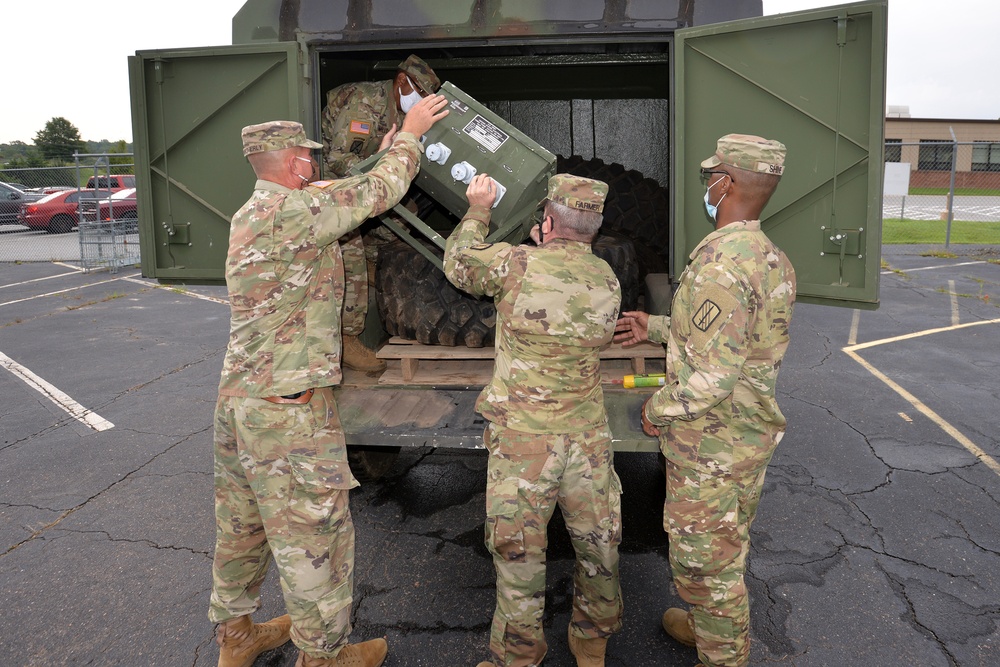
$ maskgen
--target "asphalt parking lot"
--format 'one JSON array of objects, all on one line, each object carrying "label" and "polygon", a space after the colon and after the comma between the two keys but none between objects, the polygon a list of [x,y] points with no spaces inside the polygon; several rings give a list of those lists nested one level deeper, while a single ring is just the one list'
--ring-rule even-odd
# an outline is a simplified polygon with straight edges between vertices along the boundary
[{"label": "asphalt parking lot", "polygon": [[[772,462],[753,535],[748,581],[753,608],[752,665],[850,665],[993,666],[1000,664],[1000,442],[997,426],[1000,392],[1000,248],[968,248],[953,257],[921,255],[922,248],[886,246],[878,312],[798,305],[778,393],[790,427]],[[0,661],[14,665],[215,665],[217,652],[206,615],[213,544],[211,418],[228,330],[228,310],[223,287],[161,288],[134,271],[82,273],[70,264],[0,263],[0,567]],[[387,667],[474,665],[485,658],[495,583],[492,565],[483,543],[485,453],[419,449],[405,451],[386,478],[351,492],[357,540],[354,639],[386,636],[390,649]],[[669,583],[666,537],[661,528],[663,485],[655,454],[618,454],[623,491],[622,581],[626,607],[625,629],[609,643],[609,667],[694,665],[695,652],[671,643],[658,626],[662,610],[679,602]],[[570,612],[572,551],[559,520],[550,529],[547,667],[570,667],[565,631]],[[271,574],[259,618],[284,613],[277,581]],[[296,654],[290,644],[258,658],[257,665],[292,666]]]}]

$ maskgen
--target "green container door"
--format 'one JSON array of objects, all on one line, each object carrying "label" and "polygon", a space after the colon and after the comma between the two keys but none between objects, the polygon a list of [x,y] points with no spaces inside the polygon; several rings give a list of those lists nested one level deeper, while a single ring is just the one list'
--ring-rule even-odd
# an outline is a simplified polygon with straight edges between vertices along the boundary
[{"label": "green container door", "polygon": [[699,163],[714,152],[717,138],[728,133],[754,134],[784,142],[788,150],[782,182],[764,213],[763,228],[791,260],[797,272],[799,301],[871,309],[877,308],[881,249],[882,165],[885,102],[886,2],[856,4],[681,30],[675,32],[675,125],[673,134],[675,203],[673,273],[678,276],[694,247],[713,228],[703,206],[704,185],[699,176]]},{"label": "green container door", "polygon": [[256,178],[242,154],[241,127],[269,120],[298,120],[310,128],[311,112],[296,43],[137,52],[129,61],[143,275],[164,281],[223,281],[231,217],[250,196]]}]

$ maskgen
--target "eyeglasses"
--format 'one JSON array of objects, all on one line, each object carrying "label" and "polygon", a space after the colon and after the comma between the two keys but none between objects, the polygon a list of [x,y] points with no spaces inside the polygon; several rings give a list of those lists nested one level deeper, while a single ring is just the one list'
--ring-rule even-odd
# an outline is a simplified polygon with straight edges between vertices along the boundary
[{"label": "eyeglasses", "polygon": [[719,174],[723,175],[728,176],[733,183],[735,183],[735,180],[729,172],[720,170],[700,169],[701,178],[708,180],[712,174]]}]

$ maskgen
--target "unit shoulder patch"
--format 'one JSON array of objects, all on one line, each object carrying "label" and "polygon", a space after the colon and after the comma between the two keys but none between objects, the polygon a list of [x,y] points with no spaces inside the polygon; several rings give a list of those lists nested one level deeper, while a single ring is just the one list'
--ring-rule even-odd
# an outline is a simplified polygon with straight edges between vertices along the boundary
[{"label": "unit shoulder patch", "polygon": [[739,301],[735,296],[722,286],[712,283],[696,291],[694,297],[690,320],[692,325],[690,343],[696,350],[704,350],[719,334],[740,307]]}]

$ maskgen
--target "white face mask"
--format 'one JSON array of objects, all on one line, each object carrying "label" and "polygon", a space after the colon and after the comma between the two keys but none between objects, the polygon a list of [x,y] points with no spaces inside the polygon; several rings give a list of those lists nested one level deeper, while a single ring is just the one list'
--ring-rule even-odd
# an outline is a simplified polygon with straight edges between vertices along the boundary
[{"label": "white face mask", "polygon": [[[311,159],[304,158],[296,155],[294,159],[303,161],[309,163],[310,167],[310,177],[314,169],[313,164]],[[305,177],[300,174],[295,174],[303,181],[303,185],[310,183],[310,179]]]},{"label": "white face mask", "polygon": [[415,104],[419,102],[422,98],[416,87],[410,79],[407,76],[406,79],[412,90],[411,94],[403,95],[400,90],[400,108],[404,114],[409,112]]},{"label": "white face mask", "polygon": [[711,189],[725,178],[723,175],[718,181],[707,187],[704,197],[704,200],[706,211],[713,221],[715,221],[717,217],[718,206],[728,193],[724,194],[717,204],[713,205],[709,203],[709,193]]}]

